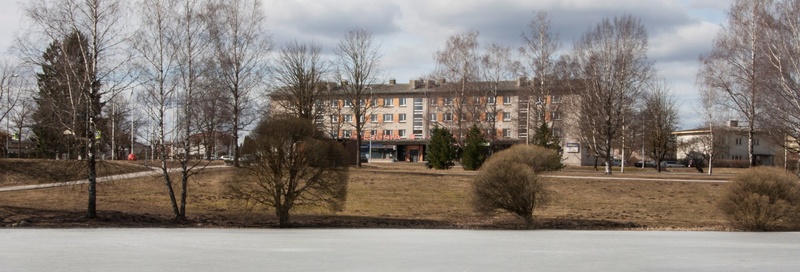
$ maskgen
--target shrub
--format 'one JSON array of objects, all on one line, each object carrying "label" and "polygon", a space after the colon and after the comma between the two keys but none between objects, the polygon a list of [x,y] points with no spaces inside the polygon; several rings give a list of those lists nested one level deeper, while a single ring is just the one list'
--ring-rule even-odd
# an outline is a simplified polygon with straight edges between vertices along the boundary
[{"label": "shrub", "polygon": [[800,188],[797,177],[782,170],[774,168],[759,167],[747,170],[738,175],[728,184],[726,193],[718,205],[734,228],[750,231],[760,231],[783,230],[795,227],[798,220],[798,212],[800,212]]},{"label": "shrub", "polygon": [[536,146],[529,146],[519,145],[497,153],[490,158],[482,167],[473,185],[473,205],[476,211],[486,214],[493,214],[500,211],[512,213],[524,220],[526,225],[530,228],[534,225],[533,213],[536,207],[546,204],[550,199],[550,193],[538,177],[539,172],[559,170],[563,167],[560,155],[554,150]]}]

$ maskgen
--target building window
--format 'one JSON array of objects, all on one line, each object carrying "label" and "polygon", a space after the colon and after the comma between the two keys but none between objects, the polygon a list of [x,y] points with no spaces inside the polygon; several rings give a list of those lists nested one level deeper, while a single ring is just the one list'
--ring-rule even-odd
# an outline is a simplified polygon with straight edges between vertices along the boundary
[{"label": "building window", "polygon": [[494,129],[486,129],[485,131],[485,135],[488,137],[492,137],[496,135]]},{"label": "building window", "polygon": [[506,138],[511,138],[511,129],[503,129],[503,137]]},{"label": "building window", "polygon": [[332,115],[330,116],[332,123],[338,123],[339,121],[339,116],[337,115]]},{"label": "building window", "polygon": [[357,104],[361,107],[364,107],[366,104],[366,100],[364,99],[360,99],[359,102],[359,104]]},{"label": "building window", "polygon": [[407,98],[399,98],[399,106],[403,107],[407,106],[406,99]]},{"label": "building window", "polygon": [[737,137],[735,140],[735,145],[742,145],[742,141],[743,142],[741,137]]},{"label": "building window", "polygon": [[431,113],[430,116],[430,121],[432,122],[436,122],[437,120],[437,114],[435,113]]},{"label": "building window", "polygon": [[344,122],[348,123],[352,123],[353,122],[352,115],[350,114],[347,114],[343,115]]},{"label": "building window", "polygon": [[377,107],[379,106],[378,99],[370,99],[370,106],[373,107]]},{"label": "building window", "polygon": [[362,125],[365,121],[365,115],[360,115],[359,118],[361,124],[362,122]]},{"label": "building window", "polygon": [[732,160],[743,160],[743,156],[739,155],[733,155],[731,156]]},{"label": "building window", "polygon": [[552,96],[551,97],[551,104],[560,103],[560,99],[559,96],[554,95]]},{"label": "building window", "polygon": [[392,134],[392,130],[384,130],[383,133],[383,135],[387,136],[391,136]]},{"label": "building window", "polygon": [[495,104],[496,102],[496,97],[492,96],[488,96],[490,97],[487,97],[487,104]]},{"label": "building window", "polygon": [[429,101],[430,105],[436,105],[437,103],[438,98],[434,97],[435,98],[429,98]]},{"label": "building window", "polygon": [[486,118],[488,122],[495,122],[496,120],[496,115],[494,113],[488,112],[486,114]]},{"label": "building window", "polygon": [[371,114],[370,117],[370,121],[373,123],[377,123],[378,121],[378,115],[376,114]]},{"label": "building window", "polygon": [[398,117],[398,121],[401,122],[405,122],[407,121],[407,117],[406,114],[399,114]]},{"label": "building window", "polygon": [[378,134],[377,130],[370,130],[370,136],[373,138],[378,135]]},{"label": "building window", "polygon": [[511,96],[503,96],[503,104],[508,105],[512,103],[512,99]]},{"label": "building window", "polygon": [[452,113],[444,113],[443,116],[443,121],[444,121],[448,122],[453,121],[453,117]]},{"label": "building window", "polygon": [[348,138],[352,137],[352,131],[350,130],[342,130],[342,137],[344,138]]},{"label": "building window", "polygon": [[391,98],[384,98],[384,107],[393,107],[393,99]]},{"label": "building window", "polygon": [[444,98],[444,104],[447,105],[453,105],[453,98]]},{"label": "building window", "polygon": [[481,100],[481,98],[479,97],[474,97],[473,100],[474,104],[476,105],[480,104]]},{"label": "building window", "polygon": [[352,101],[350,100],[344,100],[344,107],[352,107]]},{"label": "building window", "polygon": [[553,128],[552,131],[552,135],[557,138],[561,138],[562,137],[562,133],[560,128]]},{"label": "building window", "polygon": [[561,120],[561,116],[560,112],[556,111],[552,111],[554,112],[550,112],[550,119],[553,120]]},{"label": "building window", "polygon": [[407,137],[406,134],[406,130],[402,129],[404,130],[398,130],[398,135],[401,139],[405,139]]},{"label": "building window", "polygon": [[754,145],[758,146],[759,144],[760,146],[760,142],[758,138],[754,138],[753,141]]},{"label": "building window", "polygon": [[503,121],[511,121],[511,113],[509,112],[503,112]]},{"label": "building window", "polygon": [[339,104],[338,100],[331,100],[330,102],[330,106],[333,108],[337,108],[339,105]]},{"label": "building window", "polygon": [[386,122],[393,122],[393,114],[384,114],[383,117],[383,121]]}]

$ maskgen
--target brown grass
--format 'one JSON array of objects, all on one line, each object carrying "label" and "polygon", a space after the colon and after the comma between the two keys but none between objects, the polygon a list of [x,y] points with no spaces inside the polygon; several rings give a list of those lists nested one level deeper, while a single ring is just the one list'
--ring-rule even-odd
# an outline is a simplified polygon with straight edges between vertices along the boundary
[{"label": "brown grass", "polygon": [[[163,179],[156,177],[101,183],[98,188],[98,209],[101,219],[93,220],[82,219],[86,204],[86,186],[78,186],[0,193],[0,225],[10,225],[25,220],[33,226],[46,227],[176,227],[192,226],[213,227],[271,227],[276,225],[275,217],[270,210],[261,207],[251,208],[227,195],[226,184],[232,182],[244,182],[235,168],[207,169],[191,181],[189,190],[188,221],[171,221],[171,211]],[[351,227],[504,229],[522,227],[522,221],[508,214],[487,218],[474,212],[470,205],[470,189],[475,173],[458,169],[444,170],[426,169],[423,164],[370,164],[360,169],[352,169],[347,202],[343,211],[334,213],[311,207],[301,207],[293,210],[292,222],[299,227]],[[727,229],[722,215],[715,206],[721,194],[722,185],[717,183],[548,178],[545,183],[556,193],[555,202],[543,209],[535,210],[538,227],[552,229]],[[627,171],[623,174],[615,173],[614,177],[699,179],[707,179],[707,175],[688,172],[656,173],[652,171]],[[571,168],[554,174],[605,177],[602,173],[593,171],[589,168]]]}]

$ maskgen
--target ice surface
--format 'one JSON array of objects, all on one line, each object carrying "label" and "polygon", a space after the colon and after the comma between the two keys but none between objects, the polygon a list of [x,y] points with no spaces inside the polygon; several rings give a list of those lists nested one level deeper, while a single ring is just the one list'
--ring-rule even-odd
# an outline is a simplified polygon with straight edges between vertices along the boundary
[{"label": "ice surface", "polygon": [[800,266],[800,233],[668,232],[602,231],[504,231],[344,229],[320,230],[223,229],[1,229],[0,234],[0,272],[11,271],[797,271]]}]

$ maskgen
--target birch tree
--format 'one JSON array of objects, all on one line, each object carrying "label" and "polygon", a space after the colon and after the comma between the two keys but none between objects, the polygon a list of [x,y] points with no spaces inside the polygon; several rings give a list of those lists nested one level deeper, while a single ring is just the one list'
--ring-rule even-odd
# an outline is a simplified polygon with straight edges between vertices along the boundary
[{"label": "birch tree", "polygon": [[255,92],[263,88],[263,80],[267,74],[267,55],[272,47],[270,38],[267,34],[265,24],[265,17],[261,0],[217,0],[208,6],[208,13],[210,34],[214,48],[214,53],[218,61],[218,79],[221,85],[228,91],[230,98],[228,107],[232,115],[231,133],[234,139],[233,158],[234,166],[238,167],[240,158],[238,141],[240,132],[257,119],[254,97]]},{"label": "birch tree", "polygon": [[[545,99],[552,94],[555,85],[554,81],[555,67],[555,56],[560,47],[558,34],[552,32],[550,17],[549,13],[540,10],[531,21],[528,26],[528,30],[522,36],[523,46],[519,48],[523,61],[523,73],[530,78],[531,84],[527,85],[527,92],[520,95],[520,99],[525,99],[525,103],[520,105],[526,107],[526,116],[519,121],[524,122],[527,133],[526,144],[530,144],[531,132],[532,128],[545,124],[545,115],[547,104]],[[531,126],[531,122],[536,122],[536,125]]]},{"label": "birch tree", "polygon": [[[788,0],[767,2],[772,4],[767,9],[769,16],[768,20],[770,28],[766,31],[768,44],[766,49],[770,66],[779,77],[778,84],[766,97],[767,108],[766,126],[772,135],[773,140],[793,152],[800,153],[800,114],[800,2]],[[800,176],[800,160],[798,160],[797,172]]]},{"label": "birch tree", "polygon": [[736,0],[732,4],[728,14],[727,24],[718,33],[713,43],[712,51],[700,58],[701,68],[699,74],[699,81],[704,87],[718,90],[725,94],[725,104],[733,110],[747,122],[748,145],[748,155],[749,165],[755,166],[756,162],[754,154],[754,136],[758,123],[758,116],[762,113],[764,106],[764,99],[768,93],[775,76],[771,74],[767,55],[763,44],[766,40],[767,28],[765,24],[767,18],[765,10],[767,4],[771,0]]},{"label": "birch tree", "polygon": [[[74,136],[87,135],[80,138],[86,145],[86,160],[88,171],[88,195],[87,218],[96,218],[96,172],[97,138],[95,134],[102,119],[101,110],[104,104],[102,99],[104,95],[112,96],[128,86],[129,73],[125,66],[130,56],[124,49],[124,42],[127,38],[125,27],[126,20],[125,1],[113,0],[64,1],[46,0],[31,0],[24,7],[24,11],[31,24],[31,28],[20,40],[19,45],[25,56],[33,63],[41,63],[39,56],[44,50],[40,48],[42,40],[57,41],[71,35],[84,35],[87,46],[81,46],[79,54],[81,62],[69,66],[67,72],[76,79],[77,86],[71,86],[92,105],[87,108],[87,123],[81,130],[86,133],[73,133]],[[38,37],[40,41],[33,41]]]},{"label": "birch tree", "polygon": [[578,78],[584,82],[580,88],[571,90],[580,96],[581,101],[578,105],[579,116],[576,127],[580,129],[580,139],[586,144],[605,162],[605,173],[610,175],[613,152],[612,145],[621,134],[625,116],[630,114],[643,88],[651,78],[652,64],[647,58],[648,37],[646,29],[639,19],[631,16],[623,16],[604,20],[586,32],[575,44],[571,59],[575,62],[572,66],[577,68]]},{"label": "birch tree", "polygon": [[451,128],[459,146],[463,146],[466,134],[466,129],[469,123],[465,118],[470,112],[470,98],[480,95],[477,85],[480,77],[481,56],[479,52],[478,32],[472,31],[453,35],[448,38],[443,49],[438,51],[434,55],[437,67],[434,74],[450,83],[440,87],[444,91],[439,95],[446,100],[443,103],[443,109],[453,115],[452,124],[443,124]]}]

